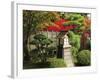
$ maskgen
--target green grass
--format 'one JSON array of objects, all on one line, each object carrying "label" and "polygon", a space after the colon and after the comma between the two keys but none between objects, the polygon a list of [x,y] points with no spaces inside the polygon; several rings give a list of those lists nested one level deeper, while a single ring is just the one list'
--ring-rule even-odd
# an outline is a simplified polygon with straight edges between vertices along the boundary
[{"label": "green grass", "polygon": [[64,63],[64,59],[53,58],[49,58],[47,62],[43,63],[43,62],[34,63],[30,62],[24,62],[23,67],[25,69],[30,69],[43,68],[55,68],[66,67],[66,64]]}]

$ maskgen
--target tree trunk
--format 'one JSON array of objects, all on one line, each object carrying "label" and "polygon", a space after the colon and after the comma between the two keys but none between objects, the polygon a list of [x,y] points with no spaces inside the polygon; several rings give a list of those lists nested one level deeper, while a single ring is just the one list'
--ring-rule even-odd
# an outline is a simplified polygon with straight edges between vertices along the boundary
[{"label": "tree trunk", "polygon": [[87,38],[85,34],[85,32],[83,32],[83,34],[81,36],[81,49],[86,49],[87,48],[87,44],[86,41],[87,43]]},{"label": "tree trunk", "polygon": [[25,42],[23,42],[23,49],[24,59],[25,61],[29,61],[30,59],[29,50],[28,52],[27,44],[28,40],[25,40]]}]

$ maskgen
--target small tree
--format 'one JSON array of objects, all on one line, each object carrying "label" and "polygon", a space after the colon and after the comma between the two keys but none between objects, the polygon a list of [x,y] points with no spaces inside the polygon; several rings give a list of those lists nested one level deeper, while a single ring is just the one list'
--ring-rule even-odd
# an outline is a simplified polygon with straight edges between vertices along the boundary
[{"label": "small tree", "polygon": [[[35,49],[33,49],[33,54],[32,52],[33,56],[35,54],[34,60],[35,58],[37,61],[38,62],[46,62],[48,58],[49,56],[50,58],[49,53],[49,51],[51,48],[49,45],[53,43],[53,41],[45,36],[46,35],[40,34],[36,34],[33,39],[33,41],[29,44],[35,45]],[[53,48],[52,49],[53,51]]]}]

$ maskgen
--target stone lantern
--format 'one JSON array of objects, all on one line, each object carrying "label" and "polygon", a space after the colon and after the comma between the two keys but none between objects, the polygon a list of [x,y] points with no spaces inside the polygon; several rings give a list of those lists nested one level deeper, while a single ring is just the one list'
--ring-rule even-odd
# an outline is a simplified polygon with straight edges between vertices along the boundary
[{"label": "stone lantern", "polygon": [[71,67],[74,66],[73,60],[71,52],[70,48],[71,50],[71,45],[69,43],[68,39],[67,32],[60,32],[58,36],[59,41],[58,52],[58,58],[64,58],[65,64],[66,62],[67,67]]}]

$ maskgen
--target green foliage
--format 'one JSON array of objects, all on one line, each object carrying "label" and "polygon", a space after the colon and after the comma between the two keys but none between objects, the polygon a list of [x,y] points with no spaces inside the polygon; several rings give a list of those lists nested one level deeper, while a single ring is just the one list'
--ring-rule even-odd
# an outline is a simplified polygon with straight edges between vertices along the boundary
[{"label": "green foliage", "polygon": [[91,61],[91,54],[89,50],[83,50],[79,52],[77,56],[78,62],[78,64],[82,66],[86,66],[90,65]]},{"label": "green foliage", "polygon": [[[53,12],[41,11],[37,11],[27,10],[23,10],[23,47],[24,45],[23,49],[24,47],[23,52],[25,56],[25,57],[29,56],[28,58],[30,58],[30,56],[29,51],[30,51],[27,45],[29,45],[29,39],[30,35],[35,34],[39,31],[45,28],[50,25],[54,25],[53,22],[54,21],[58,20],[60,17],[58,12],[55,12],[51,11]],[[42,43],[47,42],[46,40]],[[36,43],[38,43],[37,41]],[[49,45],[49,42],[48,43]]]},{"label": "green foliage", "polygon": [[[83,50],[79,52],[80,48],[80,36],[71,31],[68,32],[68,33],[70,44],[72,45],[71,50],[73,58],[74,63],[77,65],[77,64],[80,65],[85,66],[90,65],[90,55],[91,55],[89,50]],[[87,43],[89,46],[90,48],[90,39],[88,39]]]},{"label": "green foliage", "polygon": [[50,62],[38,62],[36,63],[32,62],[34,63],[30,62],[25,62],[23,68],[26,69],[30,69],[43,68],[50,68]]},{"label": "green foliage", "polygon": [[53,68],[62,67],[66,67],[66,65],[63,59],[51,58],[49,58],[50,63],[50,67]]},{"label": "green foliage", "polygon": [[41,34],[37,34],[36,36],[35,34],[33,41],[29,44],[33,44],[36,45],[37,49],[39,46],[40,45],[42,47],[46,46],[52,43],[53,41],[52,40],[47,38],[45,35]]},{"label": "green foliage", "polygon": [[78,27],[81,26],[83,25],[78,21],[69,21],[67,22],[66,22],[62,25],[67,26],[71,25],[78,26]]},{"label": "green foliage", "polygon": [[77,57],[78,49],[75,47],[71,47],[71,50],[73,58],[74,63],[77,63]]},{"label": "green foliage", "polygon": [[39,56],[40,56],[38,49],[34,49],[30,51],[31,61],[35,63],[39,62],[40,58]]},{"label": "green foliage", "polygon": [[23,67],[25,68],[23,69],[27,69],[40,68],[57,68],[66,67],[66,65],[63,59],[57,59],[56,57],[54,58],[48,58],[47,62],[35,62],[35,64],[33,60],[33,62],[25,62]]},{"label": "green foliage", "polygon": [[46,35],[40,34],[38,34],[34,36],[33,40],[30,44],[36,45],[34,46],[37,48],[33,49],[32,54],[33,56],[32,57],[37,63],[37,61],[40,62],[46,62],[48,57],[51,57],[49,55],[51,54],[49,53],[51,49],[52,52],[54,49],[55,48],[51,48],[49,45],[53,43],[53,41],[45,36]]},{"label": "green foliage", "polygon": [[51,46],[48,48],[47,49],[49,57],[53,57],[56,56],[55,50],[56,52],[56,47],[52,46]]},{"label": "green foliage", "polygon": [[74,63],[76,64],[78,60],[77,59],[78,52],[80,48],[80,35],[73,33],[75,32],[69,31],[68,30],[69,41],[72,46],[71,49],[71,51],[73,58]]},{"label": "green foliage", "polygon": [[76,47],[79,51],[80,47],[80,35],[78,35],[71,31],[68,32],[69,40],[70,44],[74,47]]},{"label": "green foliage", "polygon": [[30,27],[31,28],[30,31],[41,30],[43,28],[47,27],[47,26],[52,24],[54,22],[51,22],[59,19],[59,14],[57,12],[53,12],[41,11],[33,11],[27,10],[23,10],[23,23],[24,21],[23,25],[24,23],[24,28],[29,28]]},{"label": "green foliage", "polygon": [[68,26],[72,25],[73,27],[73,25],[77,27],[73,29],[75,33],[76,32],[82,30],[85,28],[84,25],[84,20],[85,16],[80,13],[65,13],[65,19],[67,20],[69,20],[62,25],[67,26]]},{"label": "green foliage", "polygon": [[70,13],[66,15],[65,18],[66,19],[72,21],[79,20],[77,21],[82,21],[84,19],[84,15],[83,17],[80,13]]}]

